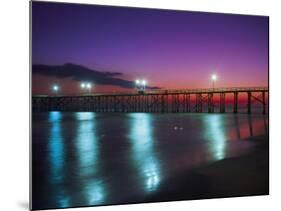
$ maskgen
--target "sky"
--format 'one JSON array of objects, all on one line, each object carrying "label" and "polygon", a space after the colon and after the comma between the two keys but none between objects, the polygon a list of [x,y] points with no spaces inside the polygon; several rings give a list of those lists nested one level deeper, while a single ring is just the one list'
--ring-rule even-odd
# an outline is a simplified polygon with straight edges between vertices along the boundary
[{"label": "sky", "polygon": [[53,84],[59,84],[61,91],[66,94],[76,94],[82,92],[79,86],[82,81],[88,81],[92,83],[96,92],[115,92],[134,89],[134,80],[139,79],[146,79],[149,89],[178,89],[207,88],[212,86],[211,77],[213,73],[217,74],[216,87],[268,86],[268,17],[181,11],[120,7],[42,2],[34,1],[32,5],[32,94],[49,94]]}]

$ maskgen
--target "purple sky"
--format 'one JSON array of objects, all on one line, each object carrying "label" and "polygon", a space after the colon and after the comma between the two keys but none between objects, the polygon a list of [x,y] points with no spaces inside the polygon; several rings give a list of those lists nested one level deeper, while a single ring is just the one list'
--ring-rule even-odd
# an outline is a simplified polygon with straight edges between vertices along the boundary
[{"label": "purple sky", "polygon": [[[146,78],[151,85],[166,88],[181,88],[210,87],[210,76],[213,72],[218,74],[217,86],[221,87],[232,86],[268,86],[268,17],[258,16],[245,16],[178,11],[145,9],[118,7],[108,7],[89,5],[54,3],[32,2],[32,56],[33,64],[60,65],[67,63],[78,64],[93,69],[101,71],[121,72],[124,79],[131,80],[138,78]],[[36,76],[33,85],[35,93],[41,81],[48,80],[48,76]],[[61,83],[73,83],[72,79],[62,79]]]}]

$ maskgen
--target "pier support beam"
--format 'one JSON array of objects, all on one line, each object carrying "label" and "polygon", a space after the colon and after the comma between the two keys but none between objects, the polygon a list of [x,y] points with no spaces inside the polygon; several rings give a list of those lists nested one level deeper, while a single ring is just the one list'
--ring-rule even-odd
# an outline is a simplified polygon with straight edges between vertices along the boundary
[{"label": "pier support beam", "polygon": [[263,90],[262,94],[262,98],[263,108],[263,114],[267,113],[266,112],[266,104],[265,97],[265,93]]},{"label": "pier support beam", "polygon": [[164,113],[166,109],[166,102],[165,101],[166,95],[161,95],[161,112]]},{"label": "pier support beam", "polygon": [[180,104],[179,95],[177,94],[173,94],[172,97],[172,112],[174,112],[178,113],[180,110]]},{"label": "pier support beam", "polygon": [[196,110],[195,108],[196,112],[202,112],[202,94],[196,94]]},{"label": "pier support beam", "polygon": [[233,112],[236,113],[238,112],[238,92],[234,92],[234,103]]},{"label": "pier support beam", "polygon": [[185,106],[184,111],[186,112],[190,112],[190,94],[185,94],[184,97],[184,108]]},{"label": "pier support beam", "polygon": [[249,126],[249,130],[250,136],[253,136],[253,131],[252,118],[253,117],[249,116],[248,121]]},{"label": "pier support beam", "polygon": [[248,114],[252,113],[251,112],[251,92],[247,92],[248,97],[248,101],[247,105],[248,109]]},{"label": "pier support beam", "polygon": [[144,100],[145,98],[144,102],[145,100],[144,111],[145,112],[150,112],[149,105],[149,95],[144,95]]},{"label": "pier support beam", "polygon": [[208,111],[209,113],[213,113],[214,111],[213,97],[213,93],[208,93]]},{"label": "pier support beam", "polygon": [[225,93],[220,93],[220,113],[225,113]]}]

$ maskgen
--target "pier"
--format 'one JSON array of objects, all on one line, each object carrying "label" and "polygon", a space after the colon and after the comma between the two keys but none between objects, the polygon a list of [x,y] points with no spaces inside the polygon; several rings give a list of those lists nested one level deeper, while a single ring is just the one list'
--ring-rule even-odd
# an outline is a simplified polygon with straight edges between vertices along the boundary
[{"label": "pier", "polygon": [[163,90],[151,90],[137,91],[122,93],[99,93],[74,96],[57,95],[55,96],[32,96],[32,107],[33,111],[82,111],[105,112],[142,112],[165,113],[200,113],[205,112],[212,113],[217,112],[222,113],[226,113],[226,98],[231,99],[232,109],[232,113],[239,113],[239,98],[242,95],[246,96],[247,110],[248,114],[252,113],[252,107],[254,103],[259,104],[262,108],[262,112],[264,115],[267,111],[268,102],[268,93],[269,91],[267,87],[233,87],[229,88],[220,88],[198,89]]}]

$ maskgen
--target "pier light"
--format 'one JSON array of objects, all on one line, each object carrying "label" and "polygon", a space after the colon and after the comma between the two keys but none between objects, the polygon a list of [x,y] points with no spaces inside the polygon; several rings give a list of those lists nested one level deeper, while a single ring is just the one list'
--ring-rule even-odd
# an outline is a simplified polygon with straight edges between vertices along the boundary
[{"label": "pier light", "polygon": [[53,85],[52,89],[56,92],[59,90],[59,86],[57,85]]},{"label": "pier light", "polygon": [[216,74],[212,74],[211,78],[212,82],[213,90],[215,87],[215,81],[217,81],[217,75]]},{"label": "pier light", "polygon": [[59,86],[55,84],[55,85],[52,86],[52,90],[56,93],[54,94],[57,94],[59,90]]},{"label": "pier light", "polygon": [[142,80],[142,89],[145,90],[145,87],[147,83],[146,80]]},{"label": "pier light", "polygon": [[80,87],[83,89],[84,87],[85,89],[86,84],[85,83],[81,83]]},{"label": "pier light", "polygon": [[81,89],[86,91],[87,89],[89,94],[91,92],[92,84],[89,82],[82,82],[80,85]]},{"label": "pier light", "polygon": [[147,83],[146,80],[141,79],[143,80],[141,80],[137,79],[135,80],[136,88],[139,90],[145,90],[145,87]]},{"label": "pier light", "polygon": [[87,83],[86,86],[87,89],[91,89],[92,87],[91,83]]},{"label": "pier light", "polygon": [[136,88],[138,91],[141,87],[141,81],[138,79],[135,80]]},{"label": "pier light", "polygon": [[212,74],[211,79],[212,77],[212,81],[216,81],[217,79],[217,75],[216,74]]}]

